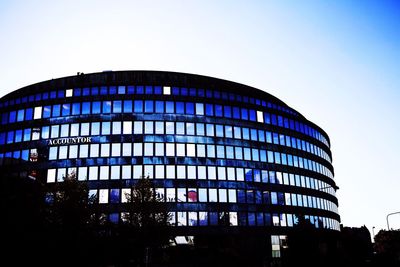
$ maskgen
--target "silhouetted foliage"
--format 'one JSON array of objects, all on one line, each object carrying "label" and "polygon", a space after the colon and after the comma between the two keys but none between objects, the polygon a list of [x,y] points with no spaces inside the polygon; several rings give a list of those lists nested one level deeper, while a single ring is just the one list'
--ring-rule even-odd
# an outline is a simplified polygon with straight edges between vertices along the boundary
[{"label": "silhouetted foliage", "polygon": [[375,246],[374,246],[377,258],[377,262],[383,266],[400,266],[400,230],[389,230],[391,231],[380,230],[375,237]]}]

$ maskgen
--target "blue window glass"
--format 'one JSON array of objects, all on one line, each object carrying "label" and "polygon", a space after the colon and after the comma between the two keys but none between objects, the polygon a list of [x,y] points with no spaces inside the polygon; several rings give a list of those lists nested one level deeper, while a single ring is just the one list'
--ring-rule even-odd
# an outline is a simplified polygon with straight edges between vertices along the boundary
[{"label": "blue window glass", "polygon": [[259,161],[259,151],[258,149],[254,149],[253,147],[252,152],[252,157],[253,161]]},{"label": "blue window glass", "polygon": [[80,113],[80,103],[73,103],[72,106],[72,115],[79,115]]},{"label": "blue window glass", "polygon": [[189,135],[195,135],[194,128],[194,123],[186,123],[186,134]]},{"label": "blue window glass", "polygon": [[15,159],[19,159],[20,157],[20,151],[14,151],[13,154],[13,158]]},{"label": "blue window glass", "polygon": [[233,117],[232,116],[232,110],[230,106],[224,106],[224,117],[229,118]]},{"label": "blue window glass", "polygon": [[137,113],[143,113],[143,101],[139,100],[135,100],[134,103],[134,112]]},{"label": "blue window glass", "polygon": [[241,118],[244,120],[248,120],[248,110],[244,108],[242,108],[241,111]]},{"label": "blue window glass", "polygon": [[[34,95],[30,95],[29,98],[29,102],[33,102],[35,99],[34,100]],[[56,93],[54,90],[52,93],[51,91],[51,95],[52,97],[54,92],[54,97],[52,98],[56,98]],[[8,102],[4,103],[7,104],[7,103]],[[7,106],[6,104],[5,106]]]},{"label": "blue window glass", "polygon": [[221,95],[219,91],[214,91],[214,96],[216,99],[220,99],[221,97]]},{"label": "blue window glass", "polygon": [[216,136],[219,137],[224,137],[224,129],[223,125],[216,125]]},{"label": "blue window glass", "polygon": [[116,86],[110,86],[109,89],[109,94],[111,95],[115,95],[117,93],[117,89]]},{"label": "blue window glass", "polygon": [[70,114],[70,104],[63,104],[62,107],[62,116],[69,116]]},{"label": "blue window glass", "polygon": [[257,130],[255,129],[251,129],[250,134],[251,132],[251,140],[255,141],[259,140],[257,138]]},{"label": "blue window glass", "polygon": [[209,212],[209,224],[213,226],[218,225],[218,212]]},{"label": "blue window glass", "polygon": [[122,101],[120,100],[116,100],[114,101],[113,102],[113,113],[121,113],[122,111]]},{"label": "blue window glass", "polygon": [[213,116],[214,114],[213,109],[213,105],[211,104],[206,104],[206,115],[209,116]]},{"label": "blue window glass", "polygon": [[27,103],[28,100],[26,96],[22,98],[22,103]]},{"label": "blue window glass", "polygon": [[157,101],[155,102],[156,108],[155,112],[158,113],[164,113],[164,101]]},{"label": "blue window glass", "polygon": [[249,160],[250,162],[251,158],[251,154],[250,152],[251,152],[250,148],[243,148],[244,154],[244,158],[245,160]]},{"label": "blue window glass", "polygon": [[283,117],[282,116],[278,116],[278,126],[283,127],[284,126],[283,123]]},{"label": "blue window glass", "polygon": [[82,89],[82,95],[85,96],[89,96],[90,94],[90,88],[86,88],[88,87]]},{"label": "blue window glass", "polygon": [[265,142],[265,138],[264,131],[262,130],[258,130],[258,140],[261,142]]},{"label": "blue window glass", "polygon": [[76,96],[81,96],[81,88],[74,88],[73,92],[73,96],[78,97]]},{"label": "blue window glass", "polygon": [[252,190],[247,190],[246,194],[247,196],[247,203],[254,203],[254,191]]},{"label": "blue window glass", "polygon": [[43,126],[42,129],[41,133],[41,137],[42,139],[46,139],[49,138],[50,127],[48,126]]},{"label": "blue window glass", "polygon": [[110,203],[119,203],[120,201],[120,190],[118,189],[110,189]]},{"label": "blue window glass", "polygon": [[189,91],[189,95],[192,96],[196,96],[196,89],[194,88],[190,88]]},{"label": "blue window glass", "polygon": [[118,94],[125,94],[126,92],[126,87],[124,86],[118,86]]},{"label": "blue window glass", "polygon": [[154,86],[154,94],[159,95],[163,94],[162,93],[162,87],[160,86]]},{"label": "blue window glass", "polygon": [[204,136],[205,135],[205,131],[204,124],[202,123],[197,123],[196,126],[196,135],[200,136]]},{"label": "blue window glass", "polygon": [[52,117],[59,117],[61,112],[61,105],[53,105],[52,113]]},{"label": "blue window glass", "polygon": [[0,133],[0,144],[5,144],[5,141],[6,133]]},{"label": "blue window glass", "polygon": [[242,128],[243,134],[243,139],[249,140],[250,138],[249,133],[249,129],[247,128]]},{"label": "blue window glass", "polygon": [[103,101],[102,108],[102,112],[105,113],[111,113],[111,101]]},{"label": "blue window glass", "polygon": [[94,96],[99,95],[99,88],[97,87],[92,87],[91,90],[91,95]]},{"label": "blue window glass", "polygon": [[265,162],[267,162],[267,159],[266,150],[260,150],[260,161]]},{"label": "blue window glass", "polygon": [[185,124],[182,122],[176,122],[176,134],[180,134],[184,135],[185,133]]},{"label": "blue window glass", "polygon": [[144,87],[142,86],[136,86],[136,94],[144,94]]},{"label": "blue window glass", "polygon": [[238,159],[242,160],[243,158],[242,148],[240,147],[235,147],[235,159]]},{"label": "blue window glass", "polygon": [[181,87],[181,95],[186,96],[188,95],[188,89],[183,87],[182,89]]},{"label": "blue window glass", "polygon": [[151,86],[145,86],[145,94],[153,94],[153,87]]},{"label": "blue window glass", "polygon": [[228,94],[225,92],[223,92],[222,95],[222,99],[227,100],[228,100]]},{"label": "blue window glass", "polygon": [[9,115],[9,123],[14,123],[16,120],[16,111],[11,111]]},{"label": "blue window glass", "polygon": [[184,114],[184,103],[182,102],[176,102],[176,113],[179,114]]},{"label": "blue window glass", "polygon": [[207,136],[214,136],[214,125],[212,124],[207,124],[206,127],[206,132]]},{"label": "blue window glass", "polygon": [[101,103],[100,101],[96,101],[92,103],[92,114],[100,114],[101,112]]},{"label": "blue window glass", "polygon": [[202,103],[196,103],[196,115],[204,115],[204,104]]},{"label": "blue window glass", "polygon": [[135,93],[135,89],[134,86],[128,86],[127,89],[127,94],[131,95]]},{"label": "blue window glass", "polygon": [[3,113],[2,116],[2,124],[7,124],[8,122],[8,113]]},{"label": "blue window glass", "polygon": [[264,123],[269,124],[271,124],[271,121],[270,114],[266,112],[264,112]]},{"label": "blue window glass", "polygon": [[232,138],[233,136],[233,130],[232,126],[226,125],[225,128],[225,137],[228,138]]},{"label": "blue window glass", "polygon": [[234,159],[234,151],[232,146],[226,146],[226,157],[229,159]]},{"label": "blue window glass", "polygon": [[172,113],[176,112],[174,110],[174,102],[171,101],[167,101],[166,104],[166,113]]},{"label": "blue window glass", "polygon": [[[50,99],[55,99],[56,97],[56,91],[51,91],[50,94]],[[30,100],[29,100],[30,102],[32,101]]]},{"label": "blue window glass", "polygon": [[257,120],[256,115],[256,114],[255,110],[249,110],[249,117],[251,121],[256,121]]},{"label": "blue window glass", "polygon": [[234,138],[237,139],[241,139],[241,129],[240,127],[236,127],[235,125],[234,130]]},{"label": "blue window glass", "polygon": [[255,213],[253,212],[249,212],[248,215],[248,225],[251,226],[255,226]]},{"label": "blue window glass", "polygon": [[132,100],[124,100],[123,105],[123,112],[126,113],[132,113]]},{"label": "blue window glass", "polygon": [[197,92],[199,97],[204,97],[205,96],[205,92],[204,89],[198,89]]},{"label": "blue window glass", "polygon": [[104,135],[109,135],[110,133],[110,122],[102,122],[102,130],[101,134]]},{"label": "blue window glass", "polygon": [[256,214],[257,224],[259,226],[264,226],[264,217],[263,213],[259,212]]},{"label": "blue window glass", "polygon": [[83,102],[82,105],[82,114],[90,114],[90,102]]},{"label": "blue window glass", "polygon": [[21,130],[16,130],[15,135],[15,142],[21,142],[22,140],[23,131]]},{"label": "blue window glass", "polygon": [[51,106],[44,106],[43,109],[43,118],[50,118],[51,116]]},{"label": "blue window glass", "polygon": [[[42,95],[43,100],[47,100],[49,98],[49,94],[50,93],[47,92],[43,93],[43,97]],[[17,105],[18,103],[18,98],[17,100]]]},{"label": "blue window glass", "polygon": [[271,114],[271,122],[273,125],[277,125],[277,118],[275,114]]},{"label": "blue window glass", "polygon": [[225,153],[224,146],[222,146],[218,145],[217,148],[217,158],[225,158]]},{"label": "blue window glass", "polygon": [[108,88],[105,86],[101,86],[100,89],[100,95],[107,95],[108,93]]},{"label": "blue window glass", "polygon": [[268,158],[267,156],[268,162],[269,163],[274,163],[274,161],[273,152],[271,151],[267,151],[267,154]]},{"label": "blue window glass", "polygon": [[233,107],[233,118],[238,119],[240,119],[240,108],[236,107]]},{"label": "blue window glass", "polygon": [[65,90],[59,90],[57,93],[57,97],[60,98],[64,98],[65,96]]},{"label": "blue window glass", "polygon": [[23,121],[24,119],[24,109],[20,109],[22,110],[18,110],[17,117],[17,121]]},{"label": "blue window glass", "polygon": [[180,95],[180,91],[178,87],[172,87],[172,95]]},{"label": "blue window glass", "polygon": [[224,116],[223,115],[223,109],[221,105],[215,105],[215,116],[220,117]]},{"label": "blue window glass", "polygon": [[29,150],[22,150],[21,157],[21,159],[27,161],[29,158]]},{"label": "blue window glass", "polygon": [[194,103],[189,102],[187,103],[186,104],[186,114],[192,115],[193,113],[194,115]]},{"label": "blue window glass", "polygon": [[39,93],[35,95],[35,101],[40,101],[41,99],[41,94]]},{"label": "blue window glass", "polygon": [[213,92],[211,90],[207,89],[206,92],[206,97],[208,98],[212,98],[213,96]]},{"label": "blue window glass", "polygon": [[145,103],[145,112],[148,113],[153,113],[154,111],[154,101],[150,100],[146,100]]},{"label": "blue window glass", "polygon": [[7,134],[7,144],[13,143],[14,139],[14,131],[9,131]]}]

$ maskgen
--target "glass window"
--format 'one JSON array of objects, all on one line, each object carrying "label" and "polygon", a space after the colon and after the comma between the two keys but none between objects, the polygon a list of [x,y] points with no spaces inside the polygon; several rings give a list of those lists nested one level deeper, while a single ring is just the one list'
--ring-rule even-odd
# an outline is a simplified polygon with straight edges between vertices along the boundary
[{"label": "glass window", "polygon": [[216,167],[212,166],[207,166],[208,178],[208,180],[216,180]]},{"label": "glass window", "polygon": [[78,158],[78,145],[71,145],[69,148],[69,158],[72,159]]},{"label": "glass window", "polygon": [[132,122],[130,121],[124,121],[123,124],[123,134],[132,134]]},{"label": "glass window", "polygon": [[99,135],[100,133],[100,123],[98,122],[92,122],[91,125],[91,135]]},{"label": "glass window", "polygon": [[49,150],[49,160],[56,160],[57,158],[58,147],[50,147]]},{"label": "glass window", "polygon": [[174,102],[170,101],[167,101],[166,104],[166,113],[175,113],[174,110]]},{"label": "glass window", "polygon": [[143,177],[143,166],[141,165],[134,165],[133,168],[133,179],[138,179],[142,177]]},{"label": "glass window", "polygon": [[108,189],[100,189],[99,192],[99,202],[100,204],[104,204],[108,203]]},{"label": "glass window", "polygon": [[122,168],[122,179],[131,179],[132,172],[131,171],[131,166],[129,165],[123,165]]},{"label": "glass window", "polygon": [[112,134],[121,134],[121,122],[119,121],[116,121],[112,122]]},{"label": "glass window", "polygon": [[82,105],[82,114],[90,114],[90,102],[83,102]]},{"label": "glass window", "polygon": [[163,179],[165,178],[164,165],[156,165],[155,168],[155,178],[158,179]]},{"label": "glass window", "polygon": [[166,122],[166,134],[175,134],[175,127],[174,122]]},{"label": "glass window", "polygon": [[217,148],[217,158],[225,158],[225,153],[224,146],[222,146],[218,145]]},{"label": "glass window", "polygon": [[196,124],[187,122],[186,125],[186,134],[189,135],[195,135],[194,126]]},{"label": "glass window", "polygon": [[156,113],[164,113],[164,101],[156,101]]},{"label": "glass window", "polygon": [[102,180],[108,180],[109,178],[109,166],[100,166],[100,171],[99,175],[100,175],[99,179]]},{"label": "glass window", "polygon": [[153,134],[154,132],[153,125],[153,121],[145,121],[145,134]]},{"label": "glass window", "polygon": [[80,105],[81,107],[80,103],[73,103],[72,106],[72,115],[79,115],[80,113]]},{"label": "glass window", "polygon": [[120,179],[120,166],[111,166],[111,174],[110,178],[113,180]]},{"label": "glass window", "polygon": [[142,156],[143,154],[142,148],[143,144],[141,143],[134,143],[133,145],[134,153],[133,151],[133,156]]},{"label": "glass window", "polygon": [[185,123],[183,122],[176,122],[176,134],[179,134],[184,135],[185,133]]},{"label": "glass window", "polygon": [[134,124],[134,134],[143,134],[143,122],[141,121],[135,121]]},{"label": "glass window", "polygon": [[207,136],[214,136],[214,125],[212,124],[206,124],[206,130]]},{"label": "glass window", "polygon": [[184,103],[182,102],[176,102],[176,113],[179,114],[184,114]]},{"label": "glass window", "polygon": [[220,117],[224,116],[223,115],[223,109],[221,105],[215,105],[215,116]]},{"label": "glass window", "polygon": [[158,156],[162,156],[166,155],[164,153],[164,143],[156,143],[155,146],[155,155]]},{"label": "glass window", "polygon": [[17,121],[23,121],[24,119],[24,109],[20,109],[22,110],[18,110],[17,117]]},{"label": "glass window", "polygon": [[174,179],[176,178],[175,165],[167,165],[166,168],[167,174],[166,178],[170,179]]},{"label": "glass window", "polygon": [[91,124],[87,123],[82,123],[81,126],[81,134],[79,135],[84,136],[88,136],[89,134],[90,127],[89,125]]},{"label": "glass window", "polygon": [[229,159],[234,159],[234,150],[233,146],[226,146],[226,157]]},{"label": "glass window", "polygon": [[209,116],[213,116],[214,114],[213,109],[213,105],[211,104],[206,104],[206,115]]},{"label": "glass window", "polygon": [[86,158],[88,157],[88,153],[89,145],[80,145],[79,154],[79,158]]},{"label": "glass window", "polygon": [[99,157],[99,144],[90,144],[90,157]]},{"label": "glass window", "polygon": [[196,123],[196,135],[200,136],[204,136],[205,134],[204,124],[202,123]]},{"label": "glass window", "polygon": [[233,117],[232,116],[232,110],[230,106],[224,106],[224,117],[229,118]]},{"label": "glass window", "polygon": [[204,157],[206,156],[205,149],[205,145],[197,144],[197,157]]},{"label": "glass window", "polygon": [[194,115],[194,103],[189,102],[187,103],[186,104],[186,114],[192,115],[193,113]]},{"label": "glass window", "polygon": [[101,112],[101,102],[99,101],[95,101],[97,102],[93,102],[92,107],[92,114],[100,114]]},{"label": "glass window", "polygon": [[62,116],[69,116],[70,114],[70,104],[63,104],[62,107]]},{"label": "glass window", "polygon": [[196,148],[195,144],[187,144],[187,156],[190,157],[195,157],[196,152],[195,148]]},{"label": "glass window", "polygon": [[202,103],[196,103],[196,115],[204,115],[204,104]]},{"label": "glass window", "polygon": [[177,151],[177,156],[185,156],[185,144],[176,144],[177,148],[176,147]]},{"label": "glass window", "polygon": [[209,202],[218,202],[217,189],[210,188],[209,191]]},{"label": "glass window", "polygon": [[[16,111],[11,111],[9,115],[9,121],[10,123],[14,123],[16,120]],[[43,114],[44,112],[44,115],[50,114],[49,112],[45,112],[44,110]],[[46,107],[49,108],[49,106],[45,106],[44,109],[46,109]],[[42,116],[45,118],[47,117]]]},{"label": "glass window", "polygon": [[224,126],[222,125],[217,125],[215,126],[216,130],[216,136],[219,137],[224,137]]},{"label": "glass window", "polygon": [[238,202],[236,200],[236,190],[234,189],[229,189],[228,191],[229,203],[234,203]]},{"label": "glass window", "polygon": [[41,106],[39,107],[35,107],[34,112],[34,119],[41,119],[42,115],[42,108]]},{"label": "glass window", "polygon": [[202,179],[203,180],[207,178],[206,171],[206,167],[204,166],[198,166],[198,179]]},{"label": "glass window", "polygon": [[28,108],[27,110],[26,108],[25,120],[32,120],[33,115],[33,111],[32,108]]},{"label": "glass window", "polygon": [[241,160],[243,159],[242,147],[235,147],[235,158]]},{"label": "glass window", "polygon": [[215,156],[215,146],[213,145],[207,145],[207,157],[211,157],[214,158]]},{"label": "glass window", "polygon": [[221,203],[227,202],[227,190],[225,189],[218,189],[219,197],[219,202],[223,202]]},{"label": "glass window", "polygon": [[173,143],[167,143],[166,146],[166,155],[169,156],[175,156],[175,144]]},{"label": "glass window", "polygon": [[123,143],[122,152],[122,156],[132,156],[132,144],[130,143]]},{"label": "glass window", "polygon": [[200,188],[198,189],[199,195],[199,202],[207,202],[208,200],[207,193],[207,189],[205,188]]},{"label": "glass window", "polygon": [[75,124],[71,124],[71,131],[70,136],[79,136],[79,123],[73,123]]},{"label": "glass window", "polygon": [[60,146],[59,149],[59,155],[58,159],[67,159],[68,146]]},{"label": "glass window", "polygon": [[164,134],[164,122],[162,121],[158,121],[156,122],[155,123],[155,133],[158,134]]},{"label": "glass window", "polygon": [[101,157],[109,157],[110,155],[110,144],[106,143],[107,144],[101,144]]},{"label": "glass window", "polygon": [[51,138],[58,138],[59,136],[59,125],[52,125],[51,128]]},{"label": "glass window", "polygon": [[111,113],[111,101],[103,101],[103,106],[102,113]]},{"label": "glass window", "polygon": [[234,138],[237,139],[241,139],[241,128],[239,127],[234,127]]},{"label": "glass window", "polygon": [[119,157],[121,154],[121,144],[117,143],[113,143],[112,145],[112,149],[111,156],[114,157]]},{"label": "glass window", "polygon": [[153,113],[154,111],[154,102],[151,100],[146,100],[145,103],[145,112],[148,113]]},{"label": "glass window", "polygon": [[153,143],[145,143],[144,146],[144,156],[153,156]]},{"label": "glass window", "polygon": [[102,122],[102,133],[100,134],[105,135],[109,135],[110,133],[110,122]]},{"label": "glass window", "polygon": [[233,136],[233,130],[232,126],[226,125],[225,128],[225,137],[228,138],[232,138]]}]

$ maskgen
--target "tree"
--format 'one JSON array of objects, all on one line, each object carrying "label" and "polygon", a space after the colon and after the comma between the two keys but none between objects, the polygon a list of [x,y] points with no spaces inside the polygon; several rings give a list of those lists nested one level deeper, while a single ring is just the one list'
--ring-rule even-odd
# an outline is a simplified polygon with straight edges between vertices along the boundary
[{"label": "tree", "polygon": [[141,177],[133,187],[131,194],[126,195],[127,202],[126,205],[126,211],[122,217],[126,231],[130,239],[130,246],[140,254],[136,257],[143,258],[148,258],[149,249],[156,249],[168,244],[170,239],[169,223],[171,215],[168,211],[168,205],[159,197],[155,194],[153,184],[149,177]]},{"label": "tree", "polygon": [[391,231],[380,230],[375,237],[375,249],[378,263],[384,266],[400,266],[400,230],[389,230]]}]

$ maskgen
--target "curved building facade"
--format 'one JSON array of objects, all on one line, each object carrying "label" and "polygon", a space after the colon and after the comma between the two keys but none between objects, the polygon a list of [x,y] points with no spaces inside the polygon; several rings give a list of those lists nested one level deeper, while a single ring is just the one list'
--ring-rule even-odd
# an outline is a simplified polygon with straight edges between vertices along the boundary
[{"label": "curved building facade", "polygon": [[117,208],[107,215],[110,221],[119,222],[123,211],[118,204],[126,201],[126,194],[141,176],[148,176],[153,180],[155,193],[166,202],[170,202],[172,216],[171,224],[190,233],[220,226],[234,229],[247,228],[262,229],[268,233],[281,235],[290,230],[297,222],[299,216],[306,218],[317,228],[339,230],[338,202],[335,193],[336,188],[329,137],[323,130],[275,97],[263,91],[244,85],[220,79],[190,74],[153,71],[110,71],[55,79],[24,87],[1,98],[0,165],[15,175],[37,179],[49,184],[62,182],[64,177],[75,173],[78,180],[88,183],[91,195],[96,195],[99,203]]}]

